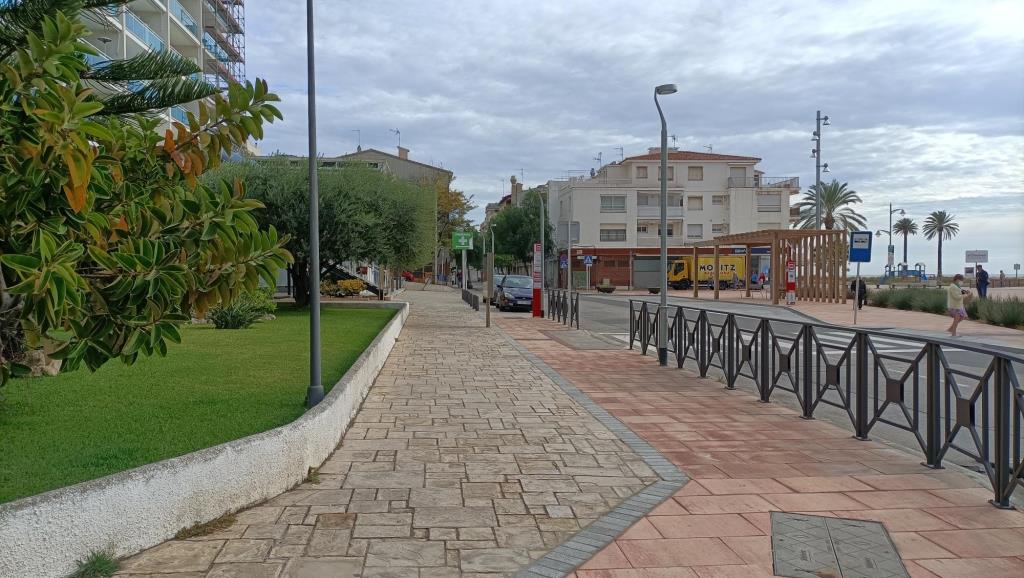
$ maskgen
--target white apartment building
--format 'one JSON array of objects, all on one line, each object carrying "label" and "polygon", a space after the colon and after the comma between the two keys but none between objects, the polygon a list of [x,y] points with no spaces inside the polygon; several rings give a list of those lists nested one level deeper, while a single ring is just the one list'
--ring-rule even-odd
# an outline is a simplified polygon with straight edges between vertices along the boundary
[{"label": "white apartment building", "polygon": [[[571,213],[574,255],[592,255],[602,262],[602,275],[621,285],[628,285],[635,256],[656,255],[660,249],[660,148],[651,148],[647,153],[603,166],[591,176],[549,182],[549,213],[552,223],[557,223],[556,244],[564,252],[566,246]],[[720,235],[767,229],[788,228],[795,216],[790,207],[790,196],[800,192],[798,177],[768,177],[756,167],[761,158],[687,151],[669,148],[667,168],[668,219],[667,234],[670,254],[682,254],[685,247]]]},{"label": "white apartment building", "polygon": [[[101,54],[97,57],[87,56],[91,63],[132,57],[147,51],[173,51],[199,64],[205,81],[224,89],[232,82],[244,82],[244,0],[136,0],[123,7],[106,10],[84,20],[92,35],[85,40]],[[186,110],[197,111],[195,103],[169,108],[165,113],[166,122],[177,121],[187,123]]]}]

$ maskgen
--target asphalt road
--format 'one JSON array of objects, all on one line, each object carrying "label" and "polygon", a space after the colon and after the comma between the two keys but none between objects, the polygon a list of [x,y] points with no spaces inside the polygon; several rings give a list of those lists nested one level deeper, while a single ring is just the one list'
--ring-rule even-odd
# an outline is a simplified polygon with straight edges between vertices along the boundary
[{"label": "asphalt road", "polygon": [[[804,323],[817,321],[798,312],[784,308],[755,304],[724,302],[712,303],[669,295],[668,304],[690,308],[716,310],[724,313],[708,313],[712,324],[721,323],[727,313],[745,316],[737,318],[741,333],[748,342],[760,318],[767,317],[779,322],[771,324],[781,347],[788,348]],[[580,329],[616,339],[629,346],[629,299],[658,303],[657,295],[636,297],[589,294],[581,294],[580,299]],[[892,377],[902,377],[911,366],[910,361],[921,353],[922,342],[898,333],[883,331],[871,336],[872,344],[885,359],[880,361]],[[951,369],[977,376],[984,374],[992,360],[991,355],[964,349],[954,342],[943,346],[942,350]],[[830,364],[837,362],[852,339],[852,331],[829,327],[816,330],[816,334]],[[915,453],[921,452],[918,440],[908,431],[878,422],[871,431],[871,438],[901,446]],[[854,432],[850,418],[844,409],[820,403],[814,415]],[[980,472],[980,466],[970,457],[951,450],[944,459]],[[777,389],[772,395],[772,402],[799,409],[799,402],[792,393]],[[925,404],[925,382],[923,374],[920,380],[917,412],[921,422],[917,430],[924,436]],[[962,397],[970,397],[977,387],[978,377],[956,376]],[[890,405],[882,415],[896,423],[906,423],[906,418],[895,405]],[[876,359],[869,364],[869,409],[874,407],[873,387]],[[957,437],[958,444],[972,451],[976,451],[968,433],[963,430]],[[913,416],[913,390],[909,380],[905,389],[906,405]],[[736,382],[738,388],[756,391],[752,381],[742,377]],[[712,367],[707,376],[724,382],[724,374],[717,368]],[[990,350],[1000,349],[1004,353],[1024,357],[1024,351],[986,346]],[[840,398],[835,391],[829,391],[824,399],[839,402]],[[982,405],[980,399],[976,406],[980,433]],[[696,371],[696,364],[690,359],[684,363],[684,368]],[[885,396],[885,379],[880,375],[880,396]],[[1018,376],[1024,377],[1022,367],[1014,365]],[[842,371],[842,381],[846,380],[845,366]],[[989,396],[988,412],[993,410]],[[993,437],[990,429],[988,435],[991,444]]]}]

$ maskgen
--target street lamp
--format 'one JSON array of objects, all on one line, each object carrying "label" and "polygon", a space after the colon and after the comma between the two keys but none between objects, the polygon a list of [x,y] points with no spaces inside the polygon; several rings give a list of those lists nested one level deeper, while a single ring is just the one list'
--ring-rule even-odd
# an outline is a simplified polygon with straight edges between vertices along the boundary
[{"label": "street lamp", "polygon": [[[892,239],[892,232],[893,228],[892,217],[895,213],[899,213],[902,217],[906,212],[902,209],[893,209],[892,202],[889,205],[889,227],[887,233],[889,236],[888,255],[888,259],[887,263],[891,274],[893,269],[895,248]],[[879,237],[881,235],[875,235]]]},{"label": "street lamp", "polygon": [[[816,113],[816,129],[812,134],[812,141],[815,142],[815,148],[811,150],[811,155],[816,161],[816,169],[815,190],[816,194],[815,207],[815,229],[821,229],[821,175],[822,171],[821,156],[821,144],[822,126],[830,126],[829,116],[822,116],[821,112],[819,109]],[[824,166],[824,172],[829,173],[827,162]]]},{"label": "street lamp", "polygon": [[307,46],[308,119],[309,191],[310,212],[309,221],[309,237],[310,241],[309,256],[310,328],[310,377],[305,404],[307,408],[311,408],[319,403],[324,397],[321,372],[320,321],[320,278],[317,163],[314,46],[313,0],[306,0]]},{"label": "street lamp", "polygon": [[677,92],[676,84],[665,84],[655,87],[654,101],[659,114],[661,125],[660,187],[660,280],[657,345],[659,364],[663,366],[667,365],[667,343],[668,339],[667,330],[667,210],[667,123],[658,99],[658,95],[670,95]]}]

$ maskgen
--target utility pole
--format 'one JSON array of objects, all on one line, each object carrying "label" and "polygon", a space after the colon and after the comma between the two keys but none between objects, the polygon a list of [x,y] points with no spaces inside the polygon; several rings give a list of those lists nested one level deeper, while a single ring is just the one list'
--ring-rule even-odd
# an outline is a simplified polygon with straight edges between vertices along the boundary
[{"label": "utility pole", "polygon": [[[830,126],[828,114],[823,117],[819,109],[816,113],[816,129],[812,135],[812,139],[815,143],[815,147],[811,152],[816,161],[816,167],[815,190],[816,195],[815,206],[815,229],[820,230],[821,228],[822,209],[821,204],[821,181],[822,165],[821,161],[822,157],[821,151],[822,131],[822,126]],[[825,172],[828,172],[828,163],[824,164]]]},{"label": "utility pole", "polygon": [[307,62],[308,108],[309,199],[310,206],[309,227],[310,250],[309,259],[310,329],[310,376],[306,399],[306,407],[311,408],[319,403],[325,395],[322,383],[321,365],[320,318],[320,270],[319,247],[318,196],[316,116],[314,45],[313,0],[306,0],[307,31]]}]

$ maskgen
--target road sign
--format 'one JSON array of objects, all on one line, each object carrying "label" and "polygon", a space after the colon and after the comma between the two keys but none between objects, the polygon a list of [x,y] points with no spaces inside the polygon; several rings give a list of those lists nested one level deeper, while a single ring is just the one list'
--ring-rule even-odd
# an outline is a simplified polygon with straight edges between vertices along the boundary
[{"label": "road sign", "polygon": [[1013,265],[1014,270],[1018,270],[1020,269],[1020,265],[1021,264],[1017,263]]},{"label": "road sign", "polygon": [[872,236],[871,231],[851,231],[850,236],[849,261],[855,263],[870,262],[871,258]]},{"label": "road sign", "polygon": [[965,263],[973,263],[977,264],[982,263],[988,263],[988,250],[968,250],[965,254]]},{"label": "road sign", "polygon": [[559,261],[560,269],[567,269],[568,265],[568,260],[566,256],[562,254]]},{"label": "road sign", "polygon": [[795,261],[791,259],[786,261],[786,298],[787,304],[791,305],[796,303],[796,270]]},{"label": "road sign", "polygon": [[452,249],[456,251],[467,250],[473,250],[473,233],[470,231],[454,231],[452,234]]},{"label": "road sign", "polygon": [[584,255],[584,264],[587,266],[592,266],[594,262],[594,257],[590,255],[586,255],[585,257]]}]

